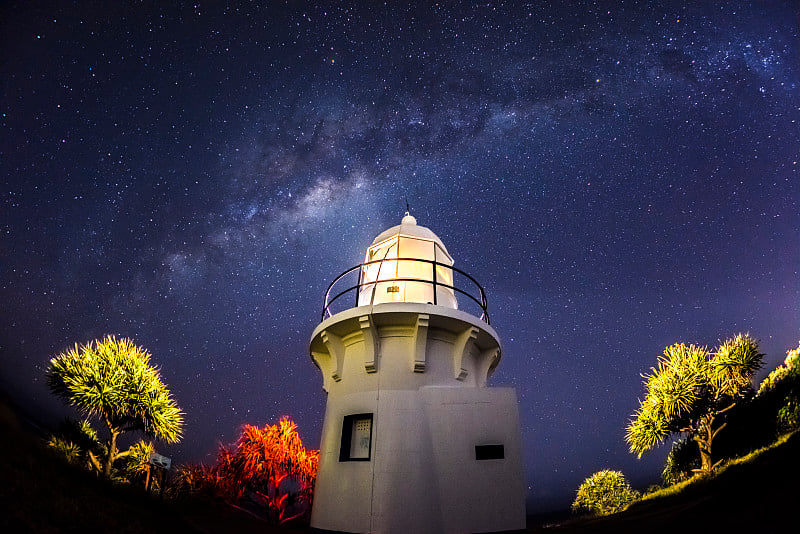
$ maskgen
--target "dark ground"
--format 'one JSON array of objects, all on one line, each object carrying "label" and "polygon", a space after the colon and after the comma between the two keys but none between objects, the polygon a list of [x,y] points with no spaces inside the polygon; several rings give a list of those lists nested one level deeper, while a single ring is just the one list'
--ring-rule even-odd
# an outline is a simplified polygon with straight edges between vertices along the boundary
[{"label": "dark ground", "polygon": [[[0,532],[32,532],[55,533],[83,532],[146,533],[208,533],[244,532],[292,534],[311,531],[303,528],[279,528],[223,505],[165,502],[142,493],[138,488],[114,486],[64,462],[46,449],[34,426],[29,425],[5,400],[0,400]],[[733,466],[716,477],[690,486],[679,495],[640,503],[621,514],[603,518],[575,520],[562,511],[529,517],[528,532],[567,533],[672,532],[790,532],[797,524],[798,482],[800,478],[800,434],[796,433],[783,445],[767,452],[748,464]]]}]

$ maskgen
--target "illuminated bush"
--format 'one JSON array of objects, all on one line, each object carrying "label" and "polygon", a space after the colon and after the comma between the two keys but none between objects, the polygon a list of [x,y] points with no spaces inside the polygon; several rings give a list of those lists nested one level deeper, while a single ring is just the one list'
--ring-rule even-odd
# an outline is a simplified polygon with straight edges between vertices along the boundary
[{"label": "illuminated bush", "polygon": [[777,404],[776,429],[778,434],[792,431],[800,427],[800,347],[788,351],[784,363],[771,372],[767,378],[761,383],[758,394],[760,399],[770,399]]},{"label": "illuminated bush", "polygon": [[160,489],[159,476],[152,476],[153,474],[150,462],[151,455],[155,452],[155,448],[152,442],[139,441],[133,445],[127,450],[129,454],[121,459],[118,466],[115,466],[115,472],[120,478],[129,482],[135,482],[147,487],[151,491],[156,491]]},{"label": "illuminated bush", "polygon": [[193,497],[222,500],[276,524],[307,520],[310,512],[318,466],[319,450],[306,450],[297,431],[296,424],[287,417],[283,417],[277,424],[263,426],[245,425],[236,443],[232,447],[220,446],[216,464],[210,467],[192,465],[180,467],[171,494],[176,497]]},{"label": "illuminated bush", "polygon": [[639,493],[632,489],[622,473],[618,471],[604,470],[592,475],[585,480],[578,489],[576,498],[572,505],[573,511],[577,513],[589,513],[597,515],[607,515],[623,511],[632,503],[639,499]]},{"label": "illuminated bush", "polygon": [[787,355],[782,365],[780,365],[765,378],[760,385],[758,394],[763,395],[771,391],[776,389],[784,382],[788,379],[794,378],[798,374],[800,374],[800,345],[796,349],[787,351]]}]

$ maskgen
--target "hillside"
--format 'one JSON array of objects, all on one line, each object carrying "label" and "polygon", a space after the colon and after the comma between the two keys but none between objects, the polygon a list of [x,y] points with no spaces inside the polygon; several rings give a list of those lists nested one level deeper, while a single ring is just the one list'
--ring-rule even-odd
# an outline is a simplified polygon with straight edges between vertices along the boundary
[{"label": "hillside", "polygon": [[[230,532],[295,533],[308,531],[274,527],[228,507],[190,504],[177,505],[146,496],[134,488],[113,486],[63,462],[43,447],[41,439],[23,426],[8,404],[0,400],[0,510],[0,532],[69,532],[88,531],[124,533],[168,533],[183,532],[209,534]],[[786,525],[796,524],[794,504],[797,500],[797,486],[800,474],[800,433],[796,433],[784,443],[759,455],[750,462],[731,466],[714,478],[692,484],[679,494],[638,503],[623,513],[603,518],[570,521],[556,525],[529,527],[528,532],[544,533],[693,532],[715,532],[722,529],[734,532],[786,532]]]},{"label": "hillside", "polygon": [[680,493],[637,503],[623,513],[601,518],[569,521],[556,526],[531,528],[530,532],[566,533],[657,532],[757,532],[762,533],[787,532],[788,525],[797,525],[797,494],[800,477],[800,433],[796,432],[783,443],[760,454],[748,462],[729,466],[713,478],[697,481],[689,485]]},{"label": "hillside", "polygon": [[0,397],[0,522],[0,532],[17,533],[31,532],[54,533],[85,532],[112,532],[116,534],[138,533],[184,533],[211,534],[231,532],[280,533],[288,534],[300,532],[292,529],[280,529],[226,506],[169,503],[147,495],[135,488],[109,484],[78,468],[67,464],[43,446],[42,439],[23,424],[6,401]]}]

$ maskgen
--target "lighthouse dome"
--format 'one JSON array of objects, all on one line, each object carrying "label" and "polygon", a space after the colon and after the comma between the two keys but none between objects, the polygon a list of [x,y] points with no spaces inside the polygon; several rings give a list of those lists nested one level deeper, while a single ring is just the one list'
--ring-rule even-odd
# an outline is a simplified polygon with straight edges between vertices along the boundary
[{"label": "lighthouse dome", "polygon": [[429,229],[418,224],[413,216],[406,214],[399,225],[393,226],[377,236],[367,250],[362,268],[359,290],[358,305],[366,305],[390,302],[422,302],[457,309],[457,302],[453,286],[453,260],[439,237]]},{"label": "lighthouse dome", "polygon": [[418,225],[415,217],[408,214],[402,218],[401,223],[386,230],[377,236],[373,241],[371,246],[381,243],[394,236],[401,235],[418,238],[434,242],[446,253],[452,265],[452,260],[445,246],[441,240],[435,233],[425,226]]}]

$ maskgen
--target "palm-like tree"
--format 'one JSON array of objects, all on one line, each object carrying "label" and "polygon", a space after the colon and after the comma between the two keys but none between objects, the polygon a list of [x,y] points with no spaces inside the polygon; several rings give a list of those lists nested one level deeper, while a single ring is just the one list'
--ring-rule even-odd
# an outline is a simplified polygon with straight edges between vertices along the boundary
[{"label": "palm-like tree", "polygon": [[[284,523],[304,513],[304,507],[297,507],[292,514],[291,501],[296,498],[310,502],[317,473],[319,450],[306,450],[297,431],[296,424],[287,417],[283,417],[278,424],[262,427],[245,425],[238,440],[232,450],[222,447],[218,456],[216,471],[224,491],[232,501],[240,501],[245,497],[250,496],[266,507],[269,516],[279,523]],[[286,486],[290,480],[299,485],[299,491],[293,491]]]},{"label": "palm-like tree", "polygon": [[639,455],[664,441],[670,434],[683,434],[697,443],[701,459],[701,471],[708,472],[715,467],[711,453],[713,440],[725,426],[724,414],[733,408],[741,399],[753,394],[752,378],[761,365],[764,355],[758,351],[758,342],[747,334],[741,334],[727,340],[714,352],[709,352],[706,348],[693,345],[675,344],[666,348],[658,363],[658,368],[653,368],[650,374],[643,375],[646,394],[627,429],[626,439],[632,452]]},{"label": "palm-like tree", "polygon": [[51,359],[47,374],[47,380],[51,391],[75,407],[86,417],[97,417],[104,423],[109,436],[100,459],[90,452],[90,460],[96,469],[103,472],[106,477],[110,477],[114,461],[132,454],[131,450],[119,452],[117,445],[119,435],[126,432],[139,430],[150,436],[169,442],[180,441],[183,422],[183,413],[172,398],[169,391],[161,380],[159,370],[150,364],[150,354],[144,349],[135,345],[131,340],[108,336],[103,339],[90,342],[82,346],[77,345]]}]

